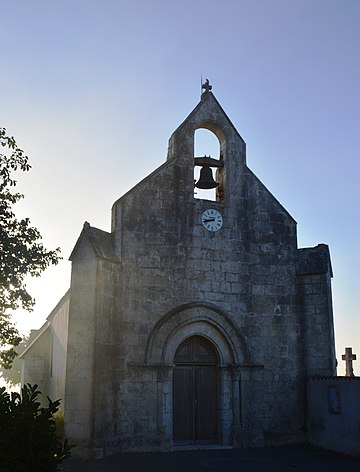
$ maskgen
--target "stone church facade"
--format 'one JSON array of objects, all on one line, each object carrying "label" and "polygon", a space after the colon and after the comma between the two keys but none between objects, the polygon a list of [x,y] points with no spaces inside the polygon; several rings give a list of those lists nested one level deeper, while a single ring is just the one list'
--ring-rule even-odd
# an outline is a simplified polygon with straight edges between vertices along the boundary
[{"label": "stone church facade", "polygon": [[[328,247],[322,244],[312,248],[298,249],[295,221],[246,165],[245,143],[208,87],[197,106],[170,137],[167,161],[113,204],[111,233],[85,225],[71,255],[72,266],[71,287],[31,342],[22,356],[24,364],[23,381],[36,383],[53,398],[63,398],[66,435],[83,456],[100,456],[122,451],[171,450],[182,445],[217,444],[241,447],[271,445],[304,440],[305,378],[310,375],[336,375],[331,288],[331,265]],[[216,170],[216,200],[194,198],[194,164]],[[212,131],[219,141],[220,158],[194,157],[194,132],[202,128]]]}]

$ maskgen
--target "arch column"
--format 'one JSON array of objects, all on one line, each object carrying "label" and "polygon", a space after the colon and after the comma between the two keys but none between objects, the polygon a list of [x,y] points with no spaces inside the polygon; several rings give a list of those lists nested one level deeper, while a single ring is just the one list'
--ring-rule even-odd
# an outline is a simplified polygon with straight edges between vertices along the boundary
[{"label": "arch column", "polygon": [[232,435],[232,443],[235,445],[239,445],[241,439],[242,425],[242,409],[241,386],[241,370],[239,366],[232,366],[231,370],[232,378],[232,410],[233,414]]},{"label": "arch column", "polygon": [[172,438],[172,376],[175,365],[173,363],[168,365],[157,366],[157,428],[159,436],[160,436],[161,444],[169,443],[169,438]]}]

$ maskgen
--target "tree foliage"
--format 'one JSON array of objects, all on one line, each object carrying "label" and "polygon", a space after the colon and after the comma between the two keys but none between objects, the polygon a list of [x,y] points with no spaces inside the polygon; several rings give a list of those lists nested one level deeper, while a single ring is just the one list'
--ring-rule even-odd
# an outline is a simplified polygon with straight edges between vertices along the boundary
[{"label": "tree foliage", "polygon": [[6,383],[10,387],[15,387],[20,385],[21,381],[21,367],[22,363],[20,358],[19,360],[19,355],[25,350],[30,338],[30,335],[23,337],[21,342],[16,348],[17,353],[16,357],[12,360],[11,368],[5,368],[0,365],[0,376]]},{"label": "tree foliage", "polygon": [[47,397],[48,405],[43,407],[38,399],[40,393],[37,389],[37,385],[32,386],[28,384],[22,388],[21,394],[14,392],[8,394],[4,388],[0,388],[0,422],[1,426],[0,437],[0,472],[49,472],[59,470],[57,466],[67,458],[71,456],[71,447],[66,440],[62,441],[57,435],[55,418],[60,402],[58,401],[53,402]]},{"label": "tree foliage", "polygon": [[29,218],[17,219],[13,209],[14,205],[25,196],[12,190],[17,185],[13,175],[16,171],[28,172],[31,167],[25,154],[17,145],[15,139],[7,135],[5,128],[0,128],[0,141],[2,153],[0,153],[0,349],[0,365],[9,369],[16,354],[15,348],[21,341],[21,337],[16,327],[11,321],[11,313],[18,308],[22,308],[28,311],[32,310],[35,302],[32,296],[28,293],[25,281],[27,275],[38,277],[50,264],[58,264],[60,248],[48,251],[41,242],[41,235],[38,229],[31,226]]}]

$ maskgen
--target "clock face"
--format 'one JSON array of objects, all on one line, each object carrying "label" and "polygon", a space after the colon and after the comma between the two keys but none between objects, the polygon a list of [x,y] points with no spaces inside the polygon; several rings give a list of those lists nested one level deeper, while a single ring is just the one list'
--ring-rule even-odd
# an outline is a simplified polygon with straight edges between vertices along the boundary
[{"label": "clock face", "polygon": [[201,221],[204,227],[209,231],[213,232],[217,231],[221,229],[223,224],[223,220],[222,216],[219,211],[218,211],[214,209],[208,209],[203,212],[201,217]]}]

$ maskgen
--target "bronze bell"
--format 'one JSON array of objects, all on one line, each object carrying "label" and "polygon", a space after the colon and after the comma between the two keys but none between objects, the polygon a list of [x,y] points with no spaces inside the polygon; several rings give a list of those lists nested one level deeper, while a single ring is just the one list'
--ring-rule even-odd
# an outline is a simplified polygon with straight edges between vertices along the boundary
[{"label": "bronze bell", "polygon": [[215,188],[219,185],[218,184],[213,178],[212,171],[211,167],[207,166],[203,166],[200,171],[200,176],[198,181],[195,185],[195,187],[202,189],[210,189]]}]

